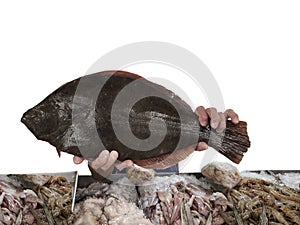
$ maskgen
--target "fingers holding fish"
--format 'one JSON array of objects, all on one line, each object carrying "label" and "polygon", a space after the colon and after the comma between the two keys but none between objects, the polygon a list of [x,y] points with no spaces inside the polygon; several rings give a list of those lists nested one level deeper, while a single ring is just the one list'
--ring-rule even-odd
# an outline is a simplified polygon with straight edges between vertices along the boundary
[{"label": "fingers holding fish", "polygon": [[[226,127],[226,122],[227,116],[226,118],[225,113],[219,112],[218,112],[216,108],[213,107],[205,109],[203,106],[200,106],[196,108],[195,112],[198,116],[199,121],[202,126],[206,126],[210,119],[210,124],[212,128],[216,129],[217,132],[223,132]],[[233,110],[229,111],[228,111],[230,116],[232,116],[232,118],[236,118],[236,115]]]},{"label": "fingers holding fish", "polygon": [[220,117],[218,112],[216,108],[212,107],[211,108],[207,108],[206,111],[210,119],[210,124],[212,128],[217,129],[219,125],[220,121]]},{"label": "fingers holding fish", "polygon": [[224,131],[226,127],[226,119],[224,113],[220,112],[218,112],[219,119],[219,123],[216,129],[216,131],[220,133]]},{"label": "fingers holding fish", "polygon": [[196,115],[197,114],[199,121],[202,126],[206,126],[208,123],[208,118],[209,118],[205,108],[202,106],[198,106],[195,111]]},{"label": "fingers holding fish", "polygon": [[208,114],[210,119],[210,126],[215,129],[218,133],[222,133],[225,130],[226,126],[226,120],[227,120],[223,112],[216,112],[218,111],[214,108],[208,108],[207,111]]},{"label": "fingers holding fish", "polygon": [[[198,117],[198,119],[201,125],[203,126],[207,126],[209,117],[208,116],[208,115],[205,108],[202,106],[198,106],[195,111],[195,112]],[[196,147],[197,152],[198,151],[202,151],[207,149],[208,147],[207,143],[203,142],[199,142]]]},{"label": "fingers holding fish", "polygon": [[108,150],[103,150],[99,155],[91,164],[92,167],[97,170],[100,169],[105,171],[112,167],[115,163],[118,157],[118,152],[114,151],[109,152]]},{"label": "fingers holding fish", "polygon": [[111,151],[113,152],[110,152],[108,159],[104,166],[100,167],[104,170],[108,170],[109,168],[114,166],[116,161],[118,157],[118,153],[115,151]]},{"label": "fingers holding fish", "polygon": [[196,108],[195,112],[201,125],[206,127],[210,119],[210,124],[212,128],[216,129],[217,132],[222,132],[225,130],[226,126],[226,120],[229,119],[235,124],[239,123],[239,118],[237,113],[235,111],[231,109],[227,109],[224,113],[222,112],[218,112],[216,108],[212,107],[206,109],[202,106],[200,106]]},{"label": "fingers holding fish", "polygon": [[[118,154],[118,152],[114,150],[110,152],[107,150],[103,150],[95,160],[91,162],[91,167],[96,171],[102,175],[108,175],[112,172],[114,167],[115,167],[120,171],[133,165],[134,164],[132,160],[126,160],[122,162],[117,162]],[[73,162],[76,164],[81,164],[85,159],[81,157],[75,156],[73,158]]]},{"label": "fingers holding fish", "polygon": [[238,115],[235,111],[231,109],[227,109],[224,113],[226,119],[230,118],[233,123],[235,124],[239,123],[239,119]]}]

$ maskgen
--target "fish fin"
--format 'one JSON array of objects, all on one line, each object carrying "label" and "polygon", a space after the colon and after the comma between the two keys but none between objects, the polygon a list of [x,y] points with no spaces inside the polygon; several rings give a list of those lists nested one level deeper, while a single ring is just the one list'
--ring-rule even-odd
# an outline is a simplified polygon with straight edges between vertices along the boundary
[{"label": "fish fin", "polygon": [[225,132],[221,134],[217,133],[216,131],[212,130],[211,131],[208,143],[208,145],[212,147],[220,153],[222,154],[233,162],[237,164],[239,164],[243,157],[244,153],[246,153],[248,149],[250,146],[250,142],[249,137],[247,133],[247,123],[243,121],[241,121],[237,124],[232,123],[230,120],[228,120],[226,126]]},{"label": "fish fin", "polygon": [[130,77],[135,79],[139,79],[141,78],[145,79],[141,76],[130,72],[119,70],[110,70],[106,71],[103,71],[99,73],[96,74],[105,74],[105,75],[109,74],[115,76],[119,76]]},{"label": "fish fin", "polygon": [[61,157],[61,150],[58,148],[56,148],[57,152],[59,157]]},{"label": "fish fin", "polygon": [[137,160],[133,160],[134,163],[142,167],[149,169],[164,169],[174,165],[188,157],[189,155],[195,151],[195,146],[189,146],[189,147],[182,149],[177,150],[172,153],[165,154],[161,156],[151,158],[147,159]]}]

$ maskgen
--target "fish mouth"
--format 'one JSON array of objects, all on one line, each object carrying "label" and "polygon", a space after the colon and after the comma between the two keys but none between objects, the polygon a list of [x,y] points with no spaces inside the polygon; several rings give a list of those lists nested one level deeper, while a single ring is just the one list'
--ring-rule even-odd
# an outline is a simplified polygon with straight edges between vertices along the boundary
[{"label": "fish mouth", "polygon": [[24,113],[21,119],[21,122],[35,135],[38,139],[43,138],[41,132],[37,131],[40,129],[38,129],[39,119],[35,112],[31,109]]},{"label": "fish mouth", "polygon": [[29,111],[28,111],[24,113],[21,119],[21,121],[34,135],[36,132],[34,128],[36,125],[34,122],[32,115],[31,117]]},{"label": "fish mouth", "polygon": [[21,122],[27,126],[25,127],[31,128],[32,126],[32,120],[29,115],[28,111],[24,113],[21,119]]},{"label": "fish mouth", "polygon": [[62,131],[64,127],[63,126],[58,130],[56,124],[51,123],[51,122],[44,117],[44,113],[42,111],[34,109],[31,109],[26,112],[22,115],[21,121],[33,134],[37,139],[42,140],[49,141],[50,136],[55,136],[58,131]]},{"label": "fish mouth", "polygon": [[38,131],[37,124],[34,122],[35,121],[25,116],[24,115],[21,119],[21,121],[31,132],[37,139],[42,140],[46,140],[48,135],[46,134],[42,134],[42,133]]}]

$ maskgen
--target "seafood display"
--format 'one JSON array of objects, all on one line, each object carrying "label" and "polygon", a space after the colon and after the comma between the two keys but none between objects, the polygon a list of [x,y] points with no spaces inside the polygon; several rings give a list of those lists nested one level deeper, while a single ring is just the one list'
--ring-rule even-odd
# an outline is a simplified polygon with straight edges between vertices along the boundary
[{"label": "seafood display", "polygon": [[32,212],[37,208],[37,205],[42,203],[38,197],[36,193],[29,189],[24,190],[4,180],[0,180],[0,224],[10,225],[13,224],[19,225],[22,224],[34,224],[35,220],[34,216]]},{"label": "seafood display", "polygon": [[[66,178],[61,176],[55,177],[52,176],[45,185],[37,187],[37,193],[40,199],[44,201],[43,209],[46,215],[46,219],[47,219],[45,224],[70,224],[72,217],[72,213],[71,209],[72,205],[72,186]],[[42,219],[40,218],[38,219],[41,219],[40,223],[41,225]],[[49,213],[48,215],[47,210]],[[42,214],[37,214],[40,215]]]},{"label": "seafood display", "polygon": [[223,133],[218,133],[208,125],[204,127],[199,124],[198,118],[189,105],[172,92],[161,86],[145,79],[138,75],[123,71],[104,71],[79,78],[63,85],[48,96],[39,104],[25,112],[21,120],[38,139],[45,141],[56,147],[58,154],[62,151],[91,160],[95,159],[102,149],[114,149],[118,151],[120,162],[130,158],[139,166],[156,169],[165,168],[175,164],[184,159],[193,152],[195,148],[186,148],[196,145],[199,141],[203,141],[234,162],[239,163],[250,146],[250,142],[247,132],[247,123],[242,121],[235,125],[228,119],[226,129]]},{"label": "seafood display", "polygon": [[237,168],[228,163],[222,162],[213,162],[208,164],[201,169],[201,172],[206,178],[215,183],[221,185],[225,187],[232,188],[238,184],[241,180],[242,178]]},{"label": "seafood display", "polygon": [[[43,176],[37,175],[36,177],[33,175],[20,175],[17,181],[11,179],[5,176],[0,178],[0,224],[11,225],[25,224],[40,225],[48,224],[53,225],[62,225],[71,224],[73,217],[71,209],[72,203],[72,186],[66,178],[61,176],[49,176],[47,175]],[[23,187],[24,184],[29,187]],[[42,178],[41,180],[37,178]]]},{"label": "seafood display", "polygon": [[127,168],[127,176],[130,182],[134,184],[142,184],[145,182],[150,181],[154,178],[155,174],[155,171],[152,169],[146,169],[142,167],[138,166],[134,164],[134,165],[131,166]]},{"label": "seafood display", "polygon": [[78,225],[89,224],[93,225],[94,224],[127,225],[129,224],[134,225],[153,225],[150,220],[146,218],[142,210],[136,205],[137,195],[135,188],[132,186],[127,186],[130,184],[128,180],[126,180],[126,185],[114,184],[110,185],[105,183],[101,183],[99,182],[93,183],[86,188],[79,189],[76,196],[77,203],[75,207],[73,224]]},{"label": "seafood display", "polygon": [[138,188],[141,197],[140,204],[148,218],[155,224],[161,224],[168,225],[172,224],[185,225],[204,225],[208,224],[219,225],[224,224],[224,220],[220,213],[226,210],[229,202],[228,201],[224,194],[205,189],[199,185],[199,181],[192,177],[185,177],[177,175],[175,175],[168,177],[155,177],[155,184],[151,185],[141,186]]},{"label": "seafood display", "polygon": [[110,187],[110,186],[108,183],[96,182],[91,184],[87,187],[85,188],[78,188],[76,194],[76,202],[78,202],[84,199],[84,198],[93,197],[97,198],[102,197],[106,194]]},{"label": "seafood display", "polygon": [[236,168],[226,163],[214,162],[207,165],[202,169],[205,174],[186,174],[162,176],[156,176],[135,186],[125,175],[111,183],[100,182],[89,177],[88,183],[84,178],[79,177],[79,187],[76,192],[74,211],[71,210],[72,196],[72,186],[65,177],[48,175],[18,175],[18,180],[11,177],[0,177],[0,225],[19,225],[23,224],[42,225],[46,224],[55,225],[65,225],[69,224],[82,225],[120,225],[124,224],[139,225],[256,225],[277,225],[281,224],[288,225],[300,225],[300,173],[275,173],[271,171],[255,172],[245,172],[239,173]]},{"label": "seafood display", "polygon": [[[280,224],[299,224],[300,210],[300,187],[299,172],[297,176],[298,182],[296,186],[294,181],[296,176],[293,177],[293,185],[297,189],[286,186],[286,177],[291,175],[277,174],[270,175],[267,179],[273,177],[272,182],[262,179],[266,176],[258,178],[246,177],[250,173],[238,173],[235,167],[228,166],[228,164],[214,162],[206,166],[204,170],[208,169],[215,172],[209,172],[209,179],[204,176],[199,179],[192,175],[183,175],[157,176],[152,180],[145,183],[137,187],[130,185],[130,181],[126,177],[114,184],[97,183],[91,184],[87,189],[79,190],[78,195],[82,196],[83,190],[87,196],[86,199],[90,199],[101,198],[101,215],[105,215],[105,207],[103,202],[112,197],[126,202],[135,203],[144,213],[144,217],[140,218],[140,222],[132,222],[132,224],[148,224],[150,221],[144,222],[145,218],[149,219],[152,224],[188,224],[197,225],[205,224],[209,225],[226,224],[233,225]],[[113,224],[112,220],[102,220],[103,224]],[[234,183],[223,182],[227,178]],[[216,182],[219,186],[214,186]],[[96,195],[94,190],[98,190]]]},{"label": "seafood display", "polygon": [[146,219],[142,210],[139,209],[134,203],[126,201],[123,197],[115,195],[111,195],[100,198],[89,198],[77,204],[75,208],[74,214],[75,218],[74,219],[73,224],[77,225],[82,224],[100,224],[123,225],[133,224],[148,225],[152,225],[149,219]]},{"label": "seafood display", "polygon": [[227,195],[229,200],[232,205],[232,210],[223,213],[223,217],[228,224],[233,224],[235,223],[239,225],[244,224],[281,224],[288,225],[295,224],[300,225],[300,192],[289,187],[269,182],[261,179],[251,178],[244,178],[235,188],[228,191]]},{"label": "seafood display", "polygon": [[[295,185],[295,174],[272,174],[266,177],[262,175],[258,178],[254,178],[252,173],[244,173],[243,177],[236,168],[226,163],[214,162],[209,164],[202,169],[203,173],[201,179],[196,179],[190,176],[176,175],[168,177],[155,177],[154,184],[139,186],[140,204],[148,218],[155,224],[177,224],[208,225],[227,224],[231,225],[286,224],[284,225],[300,224],[300,183],[299,172],[296,179],[297,183]],[[292,181],[289,183],[287,177],[292,177]],[[253,177],[246,177],[250,175]]]}]

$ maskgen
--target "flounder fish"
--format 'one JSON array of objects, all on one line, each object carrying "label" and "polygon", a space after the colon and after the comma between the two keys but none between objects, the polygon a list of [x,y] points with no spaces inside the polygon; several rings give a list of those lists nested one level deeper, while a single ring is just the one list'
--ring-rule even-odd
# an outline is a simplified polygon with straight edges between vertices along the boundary
[{"label": "flounder fish", "polygon": [[189,105],[171,91],[138,75],[124,71],[105,71],[78,78],[63,85],[53,92],[37,105],[25,112],[21,120],[34,135],[40,140],[46,141],[56,147],[58,153],[65,152],[91,160],[95,159],[103,149],[114,150],[118,151],[120,161],[131,159],[138,165],[146,168],[161,169],[175,164],[184,159],[194,151],[198,142],[203,141],[234,162],[239,163],[242,159],[244,154],[250,146],[250,142],[247,132],[247,123],[242,121],[235,125],[229,119],[224,133],[218,133],[208,125],[204,127],[199,124],[198,118]]}]

